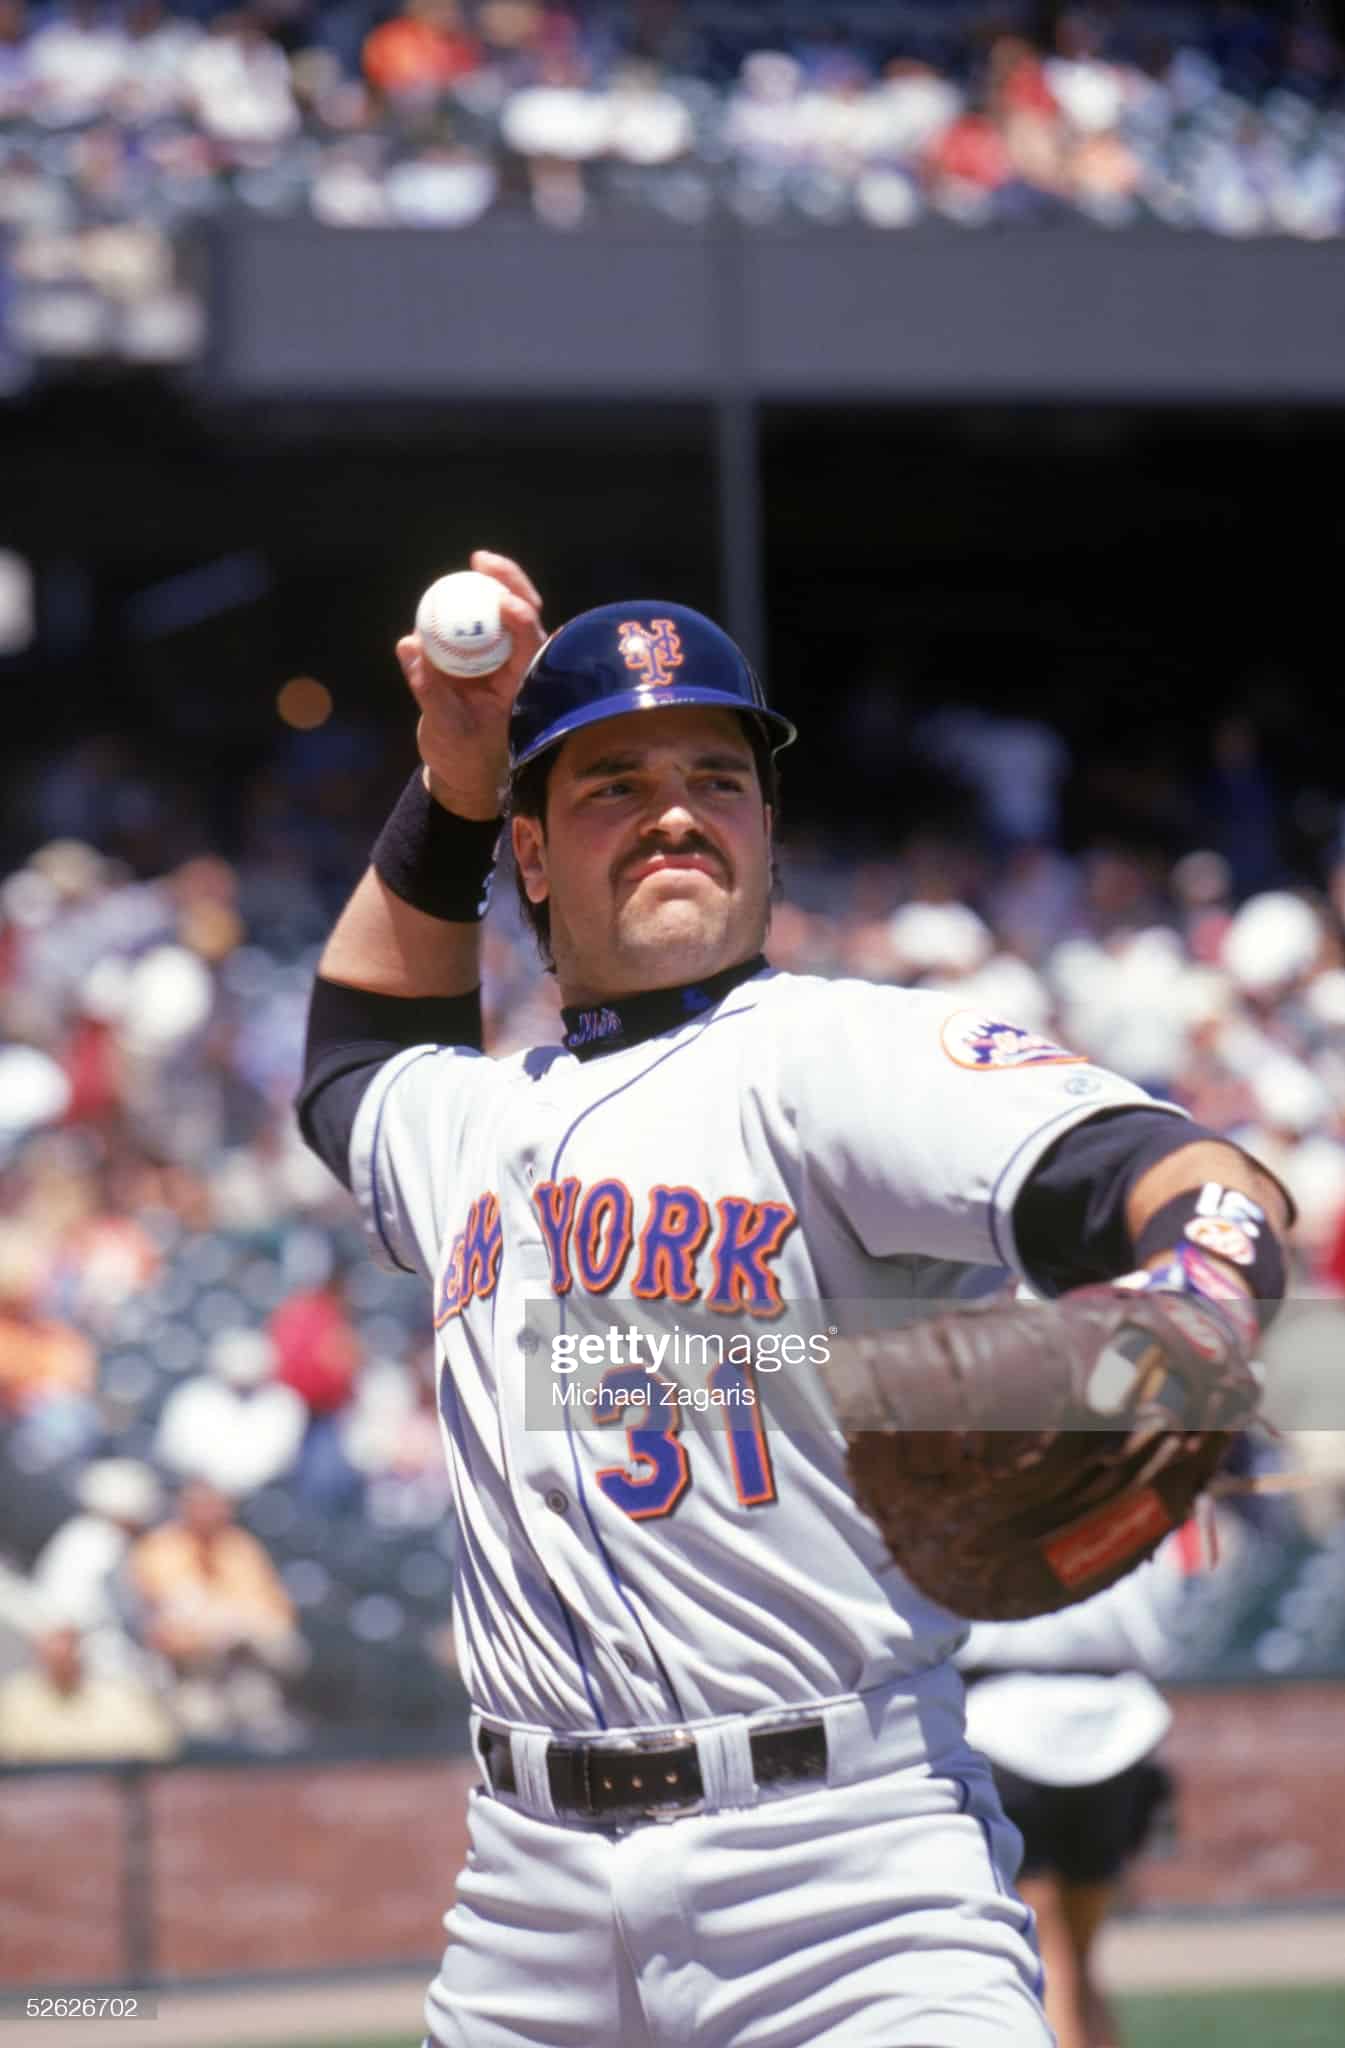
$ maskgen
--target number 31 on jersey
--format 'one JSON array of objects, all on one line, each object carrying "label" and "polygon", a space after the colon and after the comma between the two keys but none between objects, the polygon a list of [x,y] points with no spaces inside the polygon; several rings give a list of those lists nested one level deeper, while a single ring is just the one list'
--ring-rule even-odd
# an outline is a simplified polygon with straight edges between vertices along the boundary
[{"label": "number 31 on jersey", "polygon": [[[704,1399],[694,1399],[695,1391],[643,1366],[621,1366],[604,1373],[594,1419],[600,1425],[626,1420],[627,1461],[600,1468],[595,1479],[606,1497],[633,1519],[648,1520],[671,1514],[691,1484],[691,1461],[681,1435],[683,1405],[711,1409],[722,1417],[728,1460],[738,1500],[745,1507],[768,1505],[777,1498],[758,1391],[749,1365],[725,1361],[708,1374]],[[708,1441],[696,1455],[711,1454]]]}]

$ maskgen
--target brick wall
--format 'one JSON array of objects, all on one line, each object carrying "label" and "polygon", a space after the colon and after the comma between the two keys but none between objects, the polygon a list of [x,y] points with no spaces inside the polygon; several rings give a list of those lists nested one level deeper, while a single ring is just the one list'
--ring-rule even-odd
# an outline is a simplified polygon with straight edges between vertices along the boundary
[{"label": "brick wall", "polygon": [[[148,1957],[165,1980],[386,1966],[435,1959],[441,1944],[440,1920],[465,1851],[464,1802],[475,1775],[469,1763],[456,1759],[438,1763],[283,1764],[253,1769],[184,1767],[150,1774],[143,1787],[151,1848],[138,1893],[147,1906]],[[1345,1687],[1303,1686],[1178,1694],[1167,1756],[1180,1782],[1180,1835],[1175,1854],[1140,1865],[1134,1900],[1146,1908],[1299,1904],[1345,1898],[1345,1778],[1338,1767]],[[125,1893],[128,1804],[122,1787],[103,1773],[0,1778],[0,1986],[127,1983]]]}]

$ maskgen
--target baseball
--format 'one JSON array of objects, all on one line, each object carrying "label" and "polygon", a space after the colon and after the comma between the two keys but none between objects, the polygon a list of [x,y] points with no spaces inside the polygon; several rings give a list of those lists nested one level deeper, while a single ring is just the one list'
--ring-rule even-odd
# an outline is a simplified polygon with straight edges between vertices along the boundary
[{"label": "baseball", "polygon": [[472,571],[462,571],[439,578],[424,592],[417,609],[415,627],[429,662],[440,672],[461,678],[489,674],[508,660],[512,650],[512,637],[500,618],[501,585],[491,577]]}]

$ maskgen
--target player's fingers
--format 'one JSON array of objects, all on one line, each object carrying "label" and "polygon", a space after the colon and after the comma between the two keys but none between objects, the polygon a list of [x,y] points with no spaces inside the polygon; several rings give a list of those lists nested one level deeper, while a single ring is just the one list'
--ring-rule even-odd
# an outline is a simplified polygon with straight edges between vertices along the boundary
[{"label": "player's fingers", "polygon": [[470,555],[470,567],[477,572],[491,576],[531,604],[540,613],[543,601],[535,586],[520,565],[511,558],[488,550],[478,549]]},{"label": "player's fingers", "polygon": [[513,638],[515,651],[526,649],[529,660],[545,636],[536,605],[533,601],[506,591],[500,599],[501,621],[509,630]]},{"label": "player's fingers", "polygon": [[419,636],[413,635],[402,638],[396,645],[397,658],[406,682],[413,696],[425,711],[430,709],[433,701],[442,701],[441,685],[460,689],[468,679],[449,677],[434,667],[425,652]]},{"label": "player's fingers", "polygon": [[419,636],[414,634],[402,637],[396,644],[396,656],[404,678],[413,695],[419,702],[429,682],[435,674],[426,656]]}]

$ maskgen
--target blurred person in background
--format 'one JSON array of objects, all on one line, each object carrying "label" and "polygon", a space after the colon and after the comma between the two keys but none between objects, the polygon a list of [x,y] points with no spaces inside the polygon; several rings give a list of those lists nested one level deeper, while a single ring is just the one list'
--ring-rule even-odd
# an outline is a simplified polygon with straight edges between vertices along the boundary
[{"label": "blurred person in background", "polygon": [[127,75],[116,96],[119,116],[130,124],[142,124],[174,114],[185,98],[185,65],[202,38],[199,22],[170,11],[164,0],[130,0],[123,17],[127,46]]},{"label": "blurred person in background", "polygon": [[147,1686],[133,1676],[100,1674],[86,1662],[81,1629],[72,1622],[51,1624],[34,1639],[34,1665],[0,1682],[0,1763],[32,1765],[134,1759],[158,1762],[172,1757],[181,1746],[181,1735],[168,1712]]},{"label": "blurred person in background", "polygon": [[[786,215],[901,230],[932,209],[966,225],[1048,221],[1064,215],[1119,228],[1150,217],[1236,236],[1272,232],[1320,241],[1345,230],[1339,49],[1325,23],[1270,24],[1254,11],[1262,53],[1249,68],[1240,38],[1203,32],[1220,9],[1187,10],[1178,49],[1157,45],[1141,67],[1121,11],[1055,11],[1055,55],[958,10],[924,8],[923,57],[892,52],[877,9],[829,29],[800,12],[689,10],[565,10],[533,0],[408,0],[394,13],[352,0],[316,12],[306,0],[262,0],[241,12],[166,14],[158,0],[115,11],[84,0],[27,19],[22,0],[0,3],[0,117],[15,110],[77,145],[52,161],[34,151],[8,165],[9,204],[33,224],[63,225],[83,193],[111,221],[135,222],[148,202],[170,214],[229,204],[300,212],[351,225],[415,219],[459,226],[508,194],[511,150],[539,217],[563,229],[582,217],[592,197],[584,162],[610,156],[603,196],[694,222],[707,216],[722,164],[729,207],[752,226]],[[440,111],[467,116],[470,136],[417,136],[417,155],[388,164],[400,136]],[[98,121],[141,132],[148,147],[119,152],[110,131],[81,146]],[[693,73],[666,92],[652,66],[672,62]],[[332,135],[374,147],[309,150]]]},{"label": "blurred person in background", "polygon": [[127,76],[128,48],[121,22],[97,0],[66,0],[66,4],[48,15],[32,37],[30,57],[33,111],[40,122],[53,128],[78,127],[108,109]]},{"label": "blurred person in background", "polygon": [[476,71],[482,60],[481,45],[465,24],[458,0],[407,0],[401,11],[372,29],[364,42],[360,62],[367,81],[378,93],[391,102],[432,101],[456,82]]},{"label": "blurred person in background", "polygon": [[712,205],[712,189],[702,167],[695,168],[696,123],[687,95],[695,96],[695,86],[682,81],[676,91],[655,65],[644,60],[620,64],[607,83],[608,153],[613,168],[605,191],[609,200],[634,196],[688,221],[704,220]]},{"label": "blurred person in background", "polygon": [[344,1451],[367,1480],[366,1512],[382,1528],[428,1527],[441,1524],[453,1509],[451,1480],[444,1461],[433,1344],[424,1344],[406,1369],[388,1360],[374,1360],[363,1374],[343,1432]]},{"label": "blurred person in background", "polygon": [[996,38],[989,52],[985,105],[1001,136],[1017,181],[1027,194],[1049,198],[1063,192],[1066,179],[1067,128],[1041,56],[1025,39],[1007,35]]},{"label": "blurred person in background", "polygon": [[220,144],[250,162],[264,161],[269,151],[296,134],[300,124],[287,58],[267,33],[260,15],[246,8],[218,15],[209,23],[207,35],[185,56],[182,74],[188,106],[203,129]]},{"label": "blurred person in background", "polygon": [[304,1654],[288,1593],[263,1547],[236,1522],[230,1498],[205,1480],[193,1479],[182,1488],[175,1517],[136,1542],[130,1558],[131,1579],[141,1607],[141,1628],[145,1643],[166,1660],[173,1676],[172,1706],[188,1737],[251,1740],[266,1746],[287,1747],[298,1731],[284,1704],[281,1680],[302,1668]]},{"label": "blurred person in background", "polygon": [[238,1500],[293,1471],[309,1420],[303,1401],[291,1386],[281,1384],[273,1377],[276,1358],[272,1341],[263,1330],[234,1329],[218,1333],[210,1344],[206,1371],[193,1376],[171,1394],[161,1413],[155,1444],[156,1460],[170,1472],[210,1481],[211,1487]]},{"label": "blurred person in background", "polygon": [[1045,1981],[1045,2008],[1059,2048],[1120,2048],[1121,2034],[1097,1978],[1094,1951],[1099,1931],[1118,1901],[1124,1871],[1144,1845],[1172,1785],[1154,1754],[1171,1724],[1171,1711],[1148,1674],[1160,1673],[1171,1660],[1185,1582],[1185,1552],[1179,1531],[1152,1560],[1118,1584],[1072,1608],[1017,1623],[974,1622],[957,1660],[968,1680],[967,1725],[969,1742],[989,1758],[1005,1812],[1023,1836],[1024,1852],[1016,1887],[1035,1916]]},{"label": "blurred person in background", "polygon": [[162,1509],[160,1482],[148,1465],[125,1458],[93,1460],[79,1473],[74,1490],[79,1509],[47,1541],[34,1563],[32,1577],[37,1593],[49,1609],[62,1615],[81,1632],[84,1661],[92,1671],[109,1674],[124,1672],[139,1660],[129,1632],[130,1605],[126,1566],[133,1544],[152,1526]]},{"label": "blurred person in background", "polygon": [[561,49],[543,55],[537,80],[512,95],[501,112],[500,130],[503,141],[525,164],[534,214],[549,225],[566,230],[577,226],[588,210],[589,188],[584,166],[606,154],[611,140],[611,114],[606,95],[594,89],[588,62],[577,49]]},{"label": "blurred person in background", "polygon": [[[161,1267],[161,1250],[139,1216],[119,1203],[115,1191],[120,1161],[115,1158],[110,1129],[96,1145],[69,1138],[65,1152],[65,1213],[53,1257],[51,1284],[53,1301],[68,1318],[97,1341],[103,1339],[127,1304],[153,1287]],[[61,1153],[56,1151],[55,1165],[59,1177]]]},{"label": "blurred person in background", "polygon": [[1303,895],[1287,890],[1269,890],[1245,898],[1227,925],[1220,948],[1219,964],[1232,978],[1249,1013],[1273,1035],[1285,1020],[1285,1014],[1328,960],[1328,936],[1319,908]]},{"label": "blurred person in background", "polygon": [[48,1263],[34,1233],[19,1223],[0,1227],[0,1419],[7,1415],[19,1422],[20,1458],[31,1467],[54,1464],[91,1446],[100,1426],[94,1395],[97,1361],[93,1345],[81,1331],[47,1314],[41,1297]]},{"label": "blurred person in background", "polygon": [[743,58],[736,83],[722,108],[722,142],[733,163],[736,181],[731,200],[739,216],[754,224],[771,217],[782,207],[787,179],[802,161],[805,146],[802,66],[792,55],[778,49],[755,50]]},{"label": "blurred person in background", "polygon": [[303,1403],[306,1421],[294,1473],[295,1489],[309,1506],[332,1515],[359,1511],[364,1480],[345,1449],[344,1425],[363,1360],[362,1345],[351,1322],[341,1275],[334,1273],[323,1285],[294,1292],[275,1309],[268,1324],[268,1335],[275,1356],[275,1380]]},{"label": "blurred person in background", "polygon": [[71,1108],[72,1090],[60,1063],[36,1046],[12,1043],[0,1046],[0,1172],[11,1167],[35,1133],[60,1122]]},{"label": "blurred person in background", "polygon": [[1002,195],[1016,184],[1014,162],[997,123],[984,107],[973,102],[960,111],[929,143],[922,155],[921,173],[931,206],[938,212],[965,225],[982,225],[995,217]]}]

